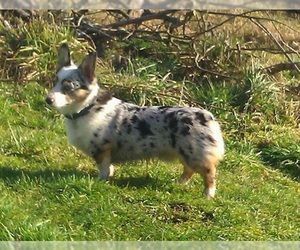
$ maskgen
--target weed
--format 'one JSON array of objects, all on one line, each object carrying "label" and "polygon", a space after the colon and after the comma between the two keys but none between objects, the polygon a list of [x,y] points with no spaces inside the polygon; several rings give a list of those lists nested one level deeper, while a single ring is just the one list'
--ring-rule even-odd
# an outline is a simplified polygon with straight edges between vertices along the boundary
[{"label": "weed", "polygon": [[74,38],[74,32],[70,27],[61,25],[62,26],[53,25],[54,20],[51,20],[51,15],[47,16],[43,15],[37,20],[27,23],[25,23],[20,20],[18,22],[19,28],[14,28],[2,26],[1,29],[4,35],[0,41],[1,46],[6,53],[8,53],[4,62],[3,69],[4,73],[7,78],[13,78],[15,82],[36,80],[47,87],[51,83],[51,72],[55,71],[57,50],[58,45],[64,42],[68,42],[74,51],[76,51],[78,55],[86,54],[89,48],[90,48],[87,43],[81,43]]}]

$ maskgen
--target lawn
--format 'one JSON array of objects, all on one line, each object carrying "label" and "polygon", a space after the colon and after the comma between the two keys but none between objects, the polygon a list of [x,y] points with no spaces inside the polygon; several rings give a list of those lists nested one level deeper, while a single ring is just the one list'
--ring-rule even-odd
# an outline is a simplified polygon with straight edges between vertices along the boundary
[{"label": "lawn", "polygon": [[[188,185],[177,184],[176,179],[181,175],[182,167],[178,162],[164,162],[156,160],[130,162],[117,165],[114,178],[109,182],[100,182],[93,161],[69,145],[65,133],[64,118],[46,105],[44,100],[55,72],[57,49],[62,42],[68,41],[76,61],[88,52],[87,41],[78,40],[74,34],[74,26],[62,25],[54,18],[56,14],[43,11],[29,22],[17,19],[8,11],[5,17],[13,26],[0,22],[0,55],[6,58],[0,62],[0,241],[194,241],[295,241],[300,239],[300,126],[299,75],[295,70],[280,72],[276,75],[269,75],[263,69],[270,65],[286,61],[286,54],[291,60],[299,55],[294,51],[283,53],[273,41],[276,37],[293,40],[298,35],[299,19],[285,13],[261,12],[234,13],[229,15],[217,12],[180,11],[171,17],[186,18],[187,24],[168,34],[166,25],[160,25],[161,20],[139,26],[126,26],[127,30],[141,28],[136,32],[128,33],[124,39],[112,39],[106,46],[105,54],[98,61],[97,70],[100,87],[108,89],[118,98],[141,105],[180,105],[204,107],[210,110],[221,123],[226,147],[226,156],[217,168],[217,193],[214,199],[208,200],[202,195],[203,181],[197,174]],[[118,52],[123,56],[126,67],[116,71],[111,58]],[[124,33],[121,27],[116,34],[114,29],[108,29],[111,35]],[[201,33],[195,32],[200,27],[208,31]],[[265,29],[277,36],[266,36]],[[106,17],[107,13],[102,10],[100,17]],[[69,17],[72,13],[56,13]],[[117,13],[112,11],[109,15],[114,18]]]},{"label": "lawn", "polygon": [[[1,85],[0,107],[1,111],[0,185],[1,191],[0,240],[215,240],[298,240],[300,236],[299,172],[283,170],[275,164],[273,158],[279,158],[291,147],[299,162],[299,145],[296,140],[299,130],[279,128],[268,129],[269,137],[283,138],[279,142],[289,137],[287,147],[281,149],[270,144],[268,148],[259,150],[253,142],[226,135],[231,131],[224,131],[226,143],[226,157],[218,169],[218,186],[216,198],[208,201],[202,194],[202,179],[197,175],[188,186],[177,185],[174,180],[180,175],[181,167],[179,163],[166,163],[158,161],[126,163],[117,166],[116,174],[111,183],[97,182],[97,171],[92,161],[78,152],[67,144],[62,118],[44,104],[45,89],[34,83],[23,86]],[[271,149],[279,151],[274,156]],[[255,137],[264,136],[257,133]]]}]

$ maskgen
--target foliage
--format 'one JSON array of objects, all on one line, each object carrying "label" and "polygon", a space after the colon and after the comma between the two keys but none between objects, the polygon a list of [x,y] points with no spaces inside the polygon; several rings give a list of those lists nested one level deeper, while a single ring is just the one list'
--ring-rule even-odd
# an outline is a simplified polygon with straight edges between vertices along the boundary
[{"label": "foliage", "polygon": [[55,71],[55,60],[57,53],[57,46],[64,42],[68,42],[71,44],[71,48],[81,54],[85,54],[89,46],[85,43],[81,43],[74,38],[74,31],[67,26],[63,26],[53,25],[54,20],[50,16],[45,19],[43,15],[36,20],[27,23],[21,20],[17,22],[18,27],[4,26],[3,23],[0,27],[2,34],[0,41],[1,50],[6,60],[3,60],[1,68],[5,77],[10,78],[17,82],[22,82],[30,80],[35,80],[47,86],[51,80],[49,73]]}]

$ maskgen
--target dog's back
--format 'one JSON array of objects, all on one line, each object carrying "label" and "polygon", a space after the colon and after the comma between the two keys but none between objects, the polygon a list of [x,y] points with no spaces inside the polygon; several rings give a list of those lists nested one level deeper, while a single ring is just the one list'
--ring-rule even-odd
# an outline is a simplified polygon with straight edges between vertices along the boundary
[{"label": "dog's back", "polygon": [[205,158],[206,152],[210,152],[214,151],[214,157],[218,160],[222,159],[224,152],[224,147],[220,129],[218,123],[210,112],[201,109],[184,107],[155,107],[138,106],[121,102],[115,108],[112,120],[106,128],[104,137],[110,137],[113,142],[112,155],[112,162],[134,159],[158,157],[164,159],[172,159],[177,154],[183,156],[192,166],[193,159],[200,161]]}]

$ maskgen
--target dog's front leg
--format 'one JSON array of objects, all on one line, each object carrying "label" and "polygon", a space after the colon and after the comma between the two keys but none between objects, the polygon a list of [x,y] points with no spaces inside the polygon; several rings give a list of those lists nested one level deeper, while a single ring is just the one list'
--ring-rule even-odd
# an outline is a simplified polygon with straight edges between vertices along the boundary
[{"label": "dog's front leg", "polygon": [[99,179],[102,180],[108,180],[110,176],[111,177],[112,177],[114,172],[114,168],[113,165],[109,164],[111,163],[111,154],[110,150],[106,150],[94,156],[94,158],[96,162],[97,167],[99,171]]}]

